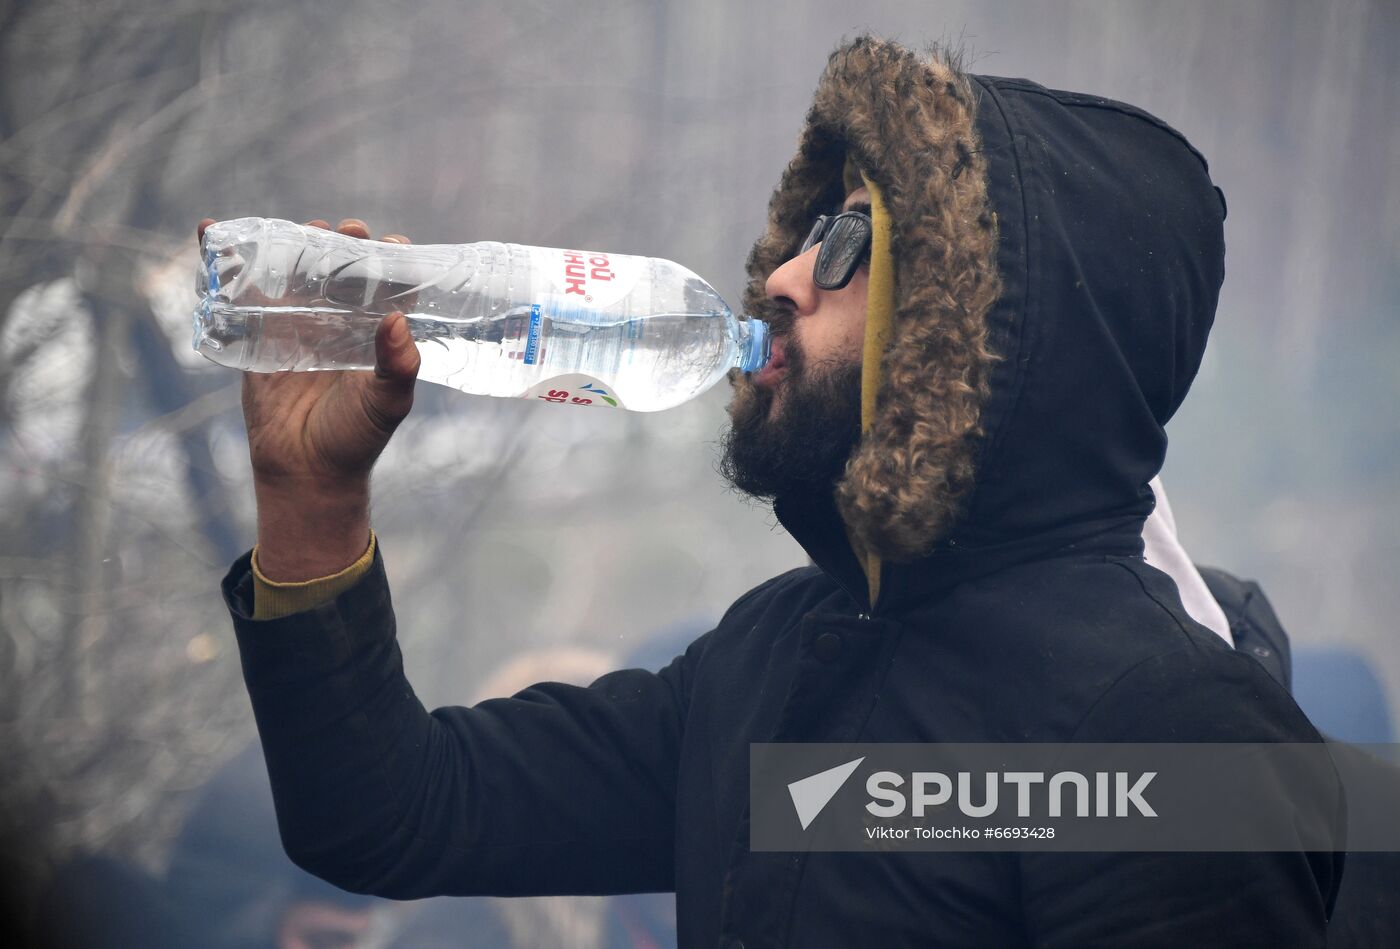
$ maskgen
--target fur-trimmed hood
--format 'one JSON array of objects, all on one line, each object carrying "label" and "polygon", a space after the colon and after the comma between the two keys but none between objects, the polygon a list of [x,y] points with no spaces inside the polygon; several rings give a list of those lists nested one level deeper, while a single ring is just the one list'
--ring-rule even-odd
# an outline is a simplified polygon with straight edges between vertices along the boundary
[{"label": "fur-trimmed hood", "polygon": [[[1147,483],[1160,467],[1165,448],[1163,426],[1179,405],[1199,365],[1223,277],[1223,196],[1210,182],[1205,161],[1178,132],[1139,109],[1103,98],[1050,90],[1027,81],[968,75],[943,51],[919,52],[863,36],[833,52],[817,89],[798,147],[770,201],[767,229],[750,253],[745,308],[761,317],[773,304],[763,292],[768,275],[795,254],[814,217],[842,201],[848,157],[881,188],[889,216],[894,275],[893,328],[883,357],[875,418],[837,486],[835,505],[843,530],[826,523],[816,534],[847,537],[885,560],[886,580],[930,559],[967,564],[969,551],[995,552],[974,570],[1036,554],[1147,516],[1153,500]],[[778,516],[819,561],[810,521],[824,517],[822,499],[778,499]]]}]

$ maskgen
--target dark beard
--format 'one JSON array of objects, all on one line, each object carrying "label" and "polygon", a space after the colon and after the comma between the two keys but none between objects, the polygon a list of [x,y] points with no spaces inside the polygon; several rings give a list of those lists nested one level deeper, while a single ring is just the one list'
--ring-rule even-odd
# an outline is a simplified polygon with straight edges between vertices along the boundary
[{"label": "dark beard", "polygon": [[731,375],[734,396],[729,406],[731,425],[721,436],[719,472],[736,490],[762,501],[831,489],[844,472],[845,466],[860,440],[861,365],[857,363],[809,370],[799,347],[790,338],[786,350],[787,374],[778,384],[784,394],[777,416],[769,418],[775,389],[756,387],[747,376]]}]

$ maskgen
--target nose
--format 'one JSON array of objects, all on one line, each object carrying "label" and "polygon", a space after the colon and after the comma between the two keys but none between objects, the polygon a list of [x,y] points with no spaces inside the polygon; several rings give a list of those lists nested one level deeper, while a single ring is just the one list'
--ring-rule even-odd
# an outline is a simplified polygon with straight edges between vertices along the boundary
[{"label": "nose", "polygon": [[771,273],[765,284],[766,295],[773,299],[785,299],[792,304],[797,314],[810,314],[816,307],[819,291],[811,278],[820,245],[817,244],[805,253],[790,259]]}]

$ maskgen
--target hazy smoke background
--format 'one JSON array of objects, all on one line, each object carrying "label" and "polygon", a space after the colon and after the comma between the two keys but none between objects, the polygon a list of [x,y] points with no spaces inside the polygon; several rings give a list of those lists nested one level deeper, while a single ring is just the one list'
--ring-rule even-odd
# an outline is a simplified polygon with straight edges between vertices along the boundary
[{"label": "hazy smoke background", "polygon": [[[1400,653],[1391,627],[1400,611],[1400,190],[1393,168],[1400,146],[1400,5],[1388,0],[1206,2],[616,2],[600,4],[221,0],[25,1],[0,3],[0,727],[0,829],[10,874],[30,896],[55,861],[78,849],[105,849],[159,869],[190,792],[254,734],[217,581],[253,538],[251,490],[234,374],[189,351],[196,222],[201,216],[355,217],[426,243],[492,239],[660,256],[684,262],[737,302],[745,260],[830,49],[863,29],[918,45],[935,39],[964,43],[972,69],[1125,99],[1160,116],[1194,141],[1228,198],[1228,273],[1211,349],[1194,392],[1173,424],[1166,476],[1184,543],[1197,560],[1261,580],[1296,644],[1354,647],[1376,664],[1391,696],[1400,698]],[[662,415],[644,416],[487,400],[423,385],[417,406],[377,471],[375,520],[391,576],[410,675],[428,705],[466,701],[492,670],[520,648],[582,643],[623,658],[668,625],[711,620],[748,587],[805,559],[767,514],[727,493],[712,468],[726,391]]]}]

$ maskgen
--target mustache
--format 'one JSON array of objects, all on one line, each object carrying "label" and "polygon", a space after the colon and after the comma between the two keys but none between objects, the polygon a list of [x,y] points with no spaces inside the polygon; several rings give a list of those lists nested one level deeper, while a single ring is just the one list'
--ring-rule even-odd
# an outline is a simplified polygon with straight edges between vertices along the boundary
[{"label": "mustache", "polygon": [[789,337],[794,327],[796,317],[792,311],[783,309],[768,320],[770,335],[777,337]]},{"label": "mustache", "polygon": [[795,323],[796,317],[795,308],[789,304],[787,305],[777,300],[766,298],[751,308],[750,317],[765,321],[769,327],[770,334],[774,336],[786,336],[790,335]]}]

